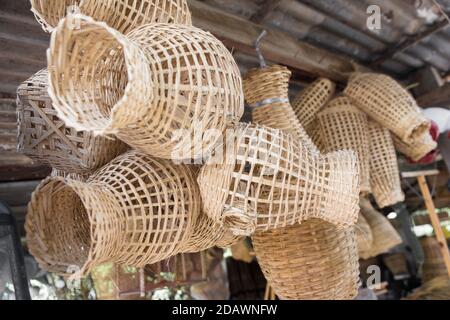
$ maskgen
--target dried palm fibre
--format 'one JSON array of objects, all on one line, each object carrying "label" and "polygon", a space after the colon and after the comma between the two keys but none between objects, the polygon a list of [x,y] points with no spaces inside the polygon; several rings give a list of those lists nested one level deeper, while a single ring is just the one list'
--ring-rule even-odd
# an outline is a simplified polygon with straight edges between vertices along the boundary
[{"label": "dried palm fibre", "polygon": [[184,165],[175,166],[168,160],[152,158],[132,150],[118,157],[102,168],[84,182],[69,178],[57,177],[49,177],[41,183],[33,194],[28,210],[26,225],[28,247],[41,266],[48,271],[65,274],[70,266],[79,266],[79,271],[72,276],[76,277],[86,274],[93,267],[104,262],[112,262],[137,267],[141,267],[167,258],[179,252],[192,231],[193,225],[200,210],[199,192],[190,170]]},{"label": "dried palm fibre", "polygon": [[352,299],[357,295],[359,284],[359,270],[357,246],[353,226],[341,228],[317,219],[311,219],[299,225],[295,225],[263,232],[256,232],[252,237],[253,246],[259,263],[266,278],[280,299],[321,299],[325,300],[338,299]]},{"label": "dried palm fibre", "polygon": [[353,73],[344,92],[347,96],[354,100],[356,105],[384,127],[389,129],[403,140],[409,143],[416,137],[428,131],[430,127],[430,122],[422,115],[418,106],[415,100],[408,91],[392,78],[384,74],[366,73]]},{"label": "dried palm fibre", "polygon": [[444,276],[448,276],[448,273],[445,264],[444,260],[440,251],[439,242],[433,237],[424,237],[419,240],[424,253],[424,262],[422,268],[422,278],[423,282],[427,282],[437,277]]},{"label": "dried palm fibre", "polygon": [[393,141],[389,130],[383,127],[374,120],[369,119],[370,155],[370,182],[372,193],[376,201],[377,205],[381,208],[395,204],[404,200],[405,197],[401,187],[400,177],[396,153]]},{"label": "dried palm fibre", "polygon": [[18,151],[37,161],[68,173],[89,174],[120,154],[126,151],[127,145],[117,139],[112,138],[95,136],[91,133],[84,131],[78,131],[73,128],[65,126],[63,121],[59,119],[47,92],[48,86],[48,70],[43,69],[21,84],[17,91],[18,137]]},{"label": "dried palm fibre", "polygon": [[328,105],[326,109],[322,111],[317,115],[320,124],[320,128],[326,152],[331,152],[341,150],[354,150],[358,156],[358,160],[360,176],[360,192],[365,193],[370,192],[370,176],[369,163],[370,159],[369,148],[369,142],[368,119],[367,115],[354,106],[351,100],[346,97],[342,96],[332,100]]},{"label": "dried palm fibre", "polygon": [[[114,134],[134,148],[157,157],[179,160],[197,158],[209,153],[226,128],[235,124],[243,113],[243,102],[242,83],[239,70],[233,58],[224,45],[210,34],[194,27],[171,24],[153,24],[140,27],[125,36],[104,24],[81,15],[74,15],[64,19],[53,32],[48,57],[50,76],[50,87],[49,92],[60,117],[68,124],[78,129],[90,130],[98,134]],[[72,30],[73,18],[79,21],[80,29]]]},{"label": "dried palm fibre", "polygon": [[203,167],[198,178],[205,212],[215,221],[222,224],[236,235],[249,235],[256,231],[263,231],[295,224],[310,218],[320,218],[341,225],[352,225],[357,221],[359,184],[356,157],[353,151],[342,151],[326,155],[319,158],[312,154],[306,145],[277,129],[241,123],[226,138],[226,150],[216,149],[217,154],[224,152],[224,158],[211,161]]},{"label": "dried palm fibre", "polygon": [[37,20],[45,31],[52,32],[62,18],[63,19],[68,13],[81,13],[92,17],[96,20],[105,22],[110,26],[125,34],[126,33],[142,25],[152,23],[170,23],[191,25],[191,15],[186,0],[110,0],[106,1],[90,0],[31,0],[31,10],[34,14]]},{"label": "dried palm fibre", "polygon": [[367,221],[360,212],[358,218],[355,228],[355,232],[357,243],[359,256],[367,256],[372,248],[373,241],[373,237],[371,229]]},{"label": "dried palm fibre", "polygon": [[419,160],[428,154],[428,153],[437,148],[437,142],[433,140],[433,139],[429,132],[424,132],[423,134],[415,136],[411,142],[407,143],[403,141],[393,133],[392,136],[396,150],[410,158],[414,161],[418,161]]},{"label": "dried palm fibre", "polygon": [[369,225],[372,231],[373,240],[373,244],[371,250],[366,255],[362,255],[361,258],[365,259],[379,255],[388,251],[394,247],[402,243],[402,239],[398,233],[385,216],[381,213],[374,209],[369,200],[363,197],[360,202],[361,212]]}]

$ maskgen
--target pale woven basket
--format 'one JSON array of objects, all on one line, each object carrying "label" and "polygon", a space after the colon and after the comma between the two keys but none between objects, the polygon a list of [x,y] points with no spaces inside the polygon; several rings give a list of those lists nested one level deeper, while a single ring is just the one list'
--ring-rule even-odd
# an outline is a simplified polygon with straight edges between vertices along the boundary
[{"label": "pale woven basket", "polygon": [[353,73],[346,88],[344,93],[354,100],[356,105],[379,123],[393,132],[403,140],[409,143],[417,136],[419,136],[428,130],[430,126],[430,122],[422,115],[418,106],[412,95],[397,82],[390,77],[382,74],[368,73]]},{"label": "pale woven basket", "polygon": [[109,0],[105,1],[91,0],[31,0],[31,10],[34,14],[37,20],[45,31],[52,32],[62,18],[63,19],[68,13],[81,13],[92,17],[96,20],[105,22],[110,26],[123,33],[126,33],[142,25],[152,23],[170,23],[191,25],[191,15],[186,0]]},{"label": "pale woven basket", "polygon": [[86,181],[60,177],[50,177],[43,181],[33,194],[29,207],[25,225],[29,249],[44,270],[64,274],[76,271],[72,276],[76,278],[87,273],[98,264],[105,262],[112,262],[137,267],[141,267],[162,260],[179,253],[191,233],[200,210],[199,192],[191,171],[184,165],[176,166],[167,160],[151,158],[135,151],[130,151],[118,157],[99,170]]},{"label": "pale woven basket", "polygon": [[[179,160],[198,158],[210,152],[226,128],[233,127],[243,114],[243,101],[242,82],[239,70],[232,56],[222,43],[209,33],[190,26],[170,24],[150,24],[137,29],[125,36],[105,24],[80,15],[65,18],[53,32],[48,57],[50,76],[50,87],[49,92],[60,117],[68,124],[78,129],[89,130],[99,134],[114,134],[134,148],[157,157]],[[75,31],[71,26],[75,19],[81,26]]]},{"label": "pale woven basket", "polygon": [[423,134],[415,136],[413,140],[407,143],[403,141],[398,137],[394,133],[392,136],[396,150],[410,158],[414,161],[418,161],[419,160],[428,154],[428,153],[437,148],[437,142],[433,140],[429,132],[424,132]]},{"label": "pale woven basket", "polygon": [[65,126],[64,122],[58,117],[47,92],[48,86],[48,70],[43,69],[21,84],[17,91],[18,137],[18,151],[39,162],[68,173],[89,174],[128,149],[127,145],[117,139],[113,138],[96,136],[86,131],[78,131],[73,128]]},{"label": "pale woven basket", "polygon": [[404,200],[405,197],[401,187],[401,184],[397,157],[393,141],[389,130],[383,127],[379,123],[369,118],[370,155],[370,182],[372,193],[379,207],[381,208],[395,204]]},{"label": "pale woven basket", "polygon": [[424,255],[424,262],[422,266],[422,278],[423,282],[427,282],[437,277],[444,276],[448,276],[448,272],[446,268],[445,264],[440,248],[439,242],[433,237],[424,237],[420,239],[420,243],[422,247]]},{"label": "pale woven basket", "polygon": [[367,221],[360,212],[357,222],[355,226],[355,233],[357,242],[358,252],[359,256],[364,257],[368,256],[372,247],[373,243],[373,238],[372,231]]},{"label": "pale woven basket", "polygon": [[312,219],[301,224],[254,234],[252,241],[256,256],[263,272],[269,283],[279,298],[292,300],[307,299],[333,300],[338,299],[353,299],[357,294],[359,283],[359,270],[357,246],[353,227],[340,228],[318,219]]}]

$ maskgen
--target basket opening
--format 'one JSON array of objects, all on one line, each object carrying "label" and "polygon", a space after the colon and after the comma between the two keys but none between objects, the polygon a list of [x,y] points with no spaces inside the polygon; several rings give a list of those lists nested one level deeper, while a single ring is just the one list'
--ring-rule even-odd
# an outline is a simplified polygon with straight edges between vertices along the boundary
[{"label": "basket opening", "polygon": [[427,120],[426,122],[423,122],[412,130],[410,135],[410,139],[413,140],[417,139],[422,136],[423,136],[429,132],[430,128],[430,124]]},{"label": "basket opening", "polygon": [[46,1],[38,0],[31,0],[31,9],[36,16],[39,22],[45,30],[51,32],[61,19],[67,16],[68,10],[73,11],[72,6],[79,6],[82,0],[44,0]]}]

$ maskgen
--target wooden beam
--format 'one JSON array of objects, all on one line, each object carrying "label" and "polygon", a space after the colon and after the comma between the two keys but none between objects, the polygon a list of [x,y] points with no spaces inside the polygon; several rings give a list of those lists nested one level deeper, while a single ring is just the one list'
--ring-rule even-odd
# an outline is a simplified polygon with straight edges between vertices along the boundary
[{"label": "wooden beam", "polygon": [[265,0],[258,11],[252,16],[250,20],[253,22],[258,23],[262,23],[267,16],[274,10],[279,6],[282,0]]},{"label": "wooden beam", "polygon": [[403,178],[412,178],[422,176],[438,175],[440,170],[434,169],[430,170],[421,170],[415,171],[401,172],[402,179]]},{"label": "wooden beam", "polygon": [[450,105],[450,83],[447,83],[442,86],[432,91],[417,98],[417,101],[420,107],[424,108],[437,107],[441,107],[448,108]]}]

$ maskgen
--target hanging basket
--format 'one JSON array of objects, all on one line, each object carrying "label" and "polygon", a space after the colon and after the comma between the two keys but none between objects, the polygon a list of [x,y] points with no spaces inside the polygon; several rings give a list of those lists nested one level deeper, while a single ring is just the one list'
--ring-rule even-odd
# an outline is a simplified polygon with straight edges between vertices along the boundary
[{"label": "hanging basket", "polygon": [[371,229],[367,221],[360,212],[358,218],[355,228],[355,232],[357,243],[359,256],[366,256],[369,254],[373,244],[373,237]]},{"label": "hanging basket", "polygon": [[403,141],[398,137],[393,134],[392,136],[393,140],[396,150],[410,158],[414,161],[418,161],[422,158],[426,156],[428,153],[437,148],[437,142],[433,140],[433,139],[429,132],[425,132],[420,135],[415,137],[411,142],[407,143]]},{"label": "hanging basket", "polygon": [[422,278],[423,282],[427,282],[437,277],[444,276],[448,276],[448,272],[441,252],[439,242],[433,237],[424,237],[420,239],[420,243],[422,247],[424,255],[424,262],[422,268]]},{"label": "hanging basket", "polygon": [[373,120],[369,120],[370,154],[370,183],[372,192],[378,206],[381,208],[392,205],[404,201],[405,197],[401,187],[400,176],[398,166],[398,162],[392,138],[390,132],[375,121]]},{"label": "hanging basket", "polygon": [[18,137],[18,151],[41,163],[45,164],[62,171],[84,175],[92,172],[125,151],[128,147],[121,141],[113,138],[96,136],[86,131],[78,131],[73,128],[65,126],[63,121],[59,119],[47,93],[48,85],[48,71],[44,69],[34,75],[19,86],[17,93]]},{"label": "hanging basket", "polygon": [[359,184],[356,157],[352,151],[343,151],[330,154],[319,158],[312,154],[308,148],[290,135],[285,134],[278,130],[265,127],[241,123],[233,133],[233,135],[226,138],[226,149],[218,148],[216,152],[226,154],[224,158],[212,159],[202,169],[198,178],[205,212],[215,221],[223,225],[237,235],[249,235],[256,231],[262,231],[294,224],[313,217],[320,218],[341,225],[350,225],[355,223],[357,218]]},{"label": "hanging basket", "polygon": [[357,247],[353,227],[340,228],[318,219],[312,219],[301,224],[254,234],[252,241],[257,259],[266,278],[280,299],[320,299],[325,300],[352,299],[357,295],[359,284],[359,271]]},{"label": "hanging basket", "polygon": [[[78,15],[65,18],[53,32],[48,57],[50,76],[50,94],[60,117],[68,124],[78,129],[89,130],[99,134],[113,134],[136,149],[153,156],[178,160],[199,158],[210,152],[226,128],[234,125],[243,113],[243,96],[240,72],[232,56],[222,43],[205,31],[189,26],[170,24],[153,24],[144,26],[124,36],[104,23],[96,22],[88,17]],[[74,31],[71,25],[75,18],[81,27]]]},{"label": "hanging basket", "polygon": [[360,174],[361,192],[365,193],[370,192],[370,176],[369,165],[370,157],[369,148],[368,119],[366,115],[355,107],[349,98],[342,96],[332,100],[328,105],[326,109],[318,114],[318,118],[320,123],[321,134],[325,147],[326,152],[342,150],[354,150],[358,157],[359,170]]},{"label": "hanging basket", "polygon": [[430,122],[421,114],[416,102],[409,92],[391,77],[382,74],[368,73],[354,73],[350,78],[347,86],[344,91],[346,95],[354,100],[356,105],[383,126],[387,128],[400,137],[403,141],[410,142],[416,137],[421,135],[429,130],[430,126]]},{"label": "hanging basket", "polygon": [[170,23],[191,25],[191,15],[186,0],[110,0],[106,1],[90,0],[31,0],[31,10],[34,14],[36,19],[41,25],[46,32],[52,32],[56,27],[60,20],[64,18],[67,14],[81,13],[92,17],[96,20],[105,22],[110,26],[125,34],[134,29],[145,24],[156,23]]},{"label": "hanging basket", "polygon": [[153,158],[131,151],[116,158],[93,175],[85,182],[69,178],[57,177],[49,177],[41,183],[33,194],[29,207],[25,225],[29,250],[45,270],[65,274],[75,271],[74,278],[88,273],[94,266],[104,262],[112,262],[137,267],[142,267],[179,253],[193,229],[193,224],[200,211],[199,202],[199,192],[189,169],[183,165],[175,166],[170,161]]}]

